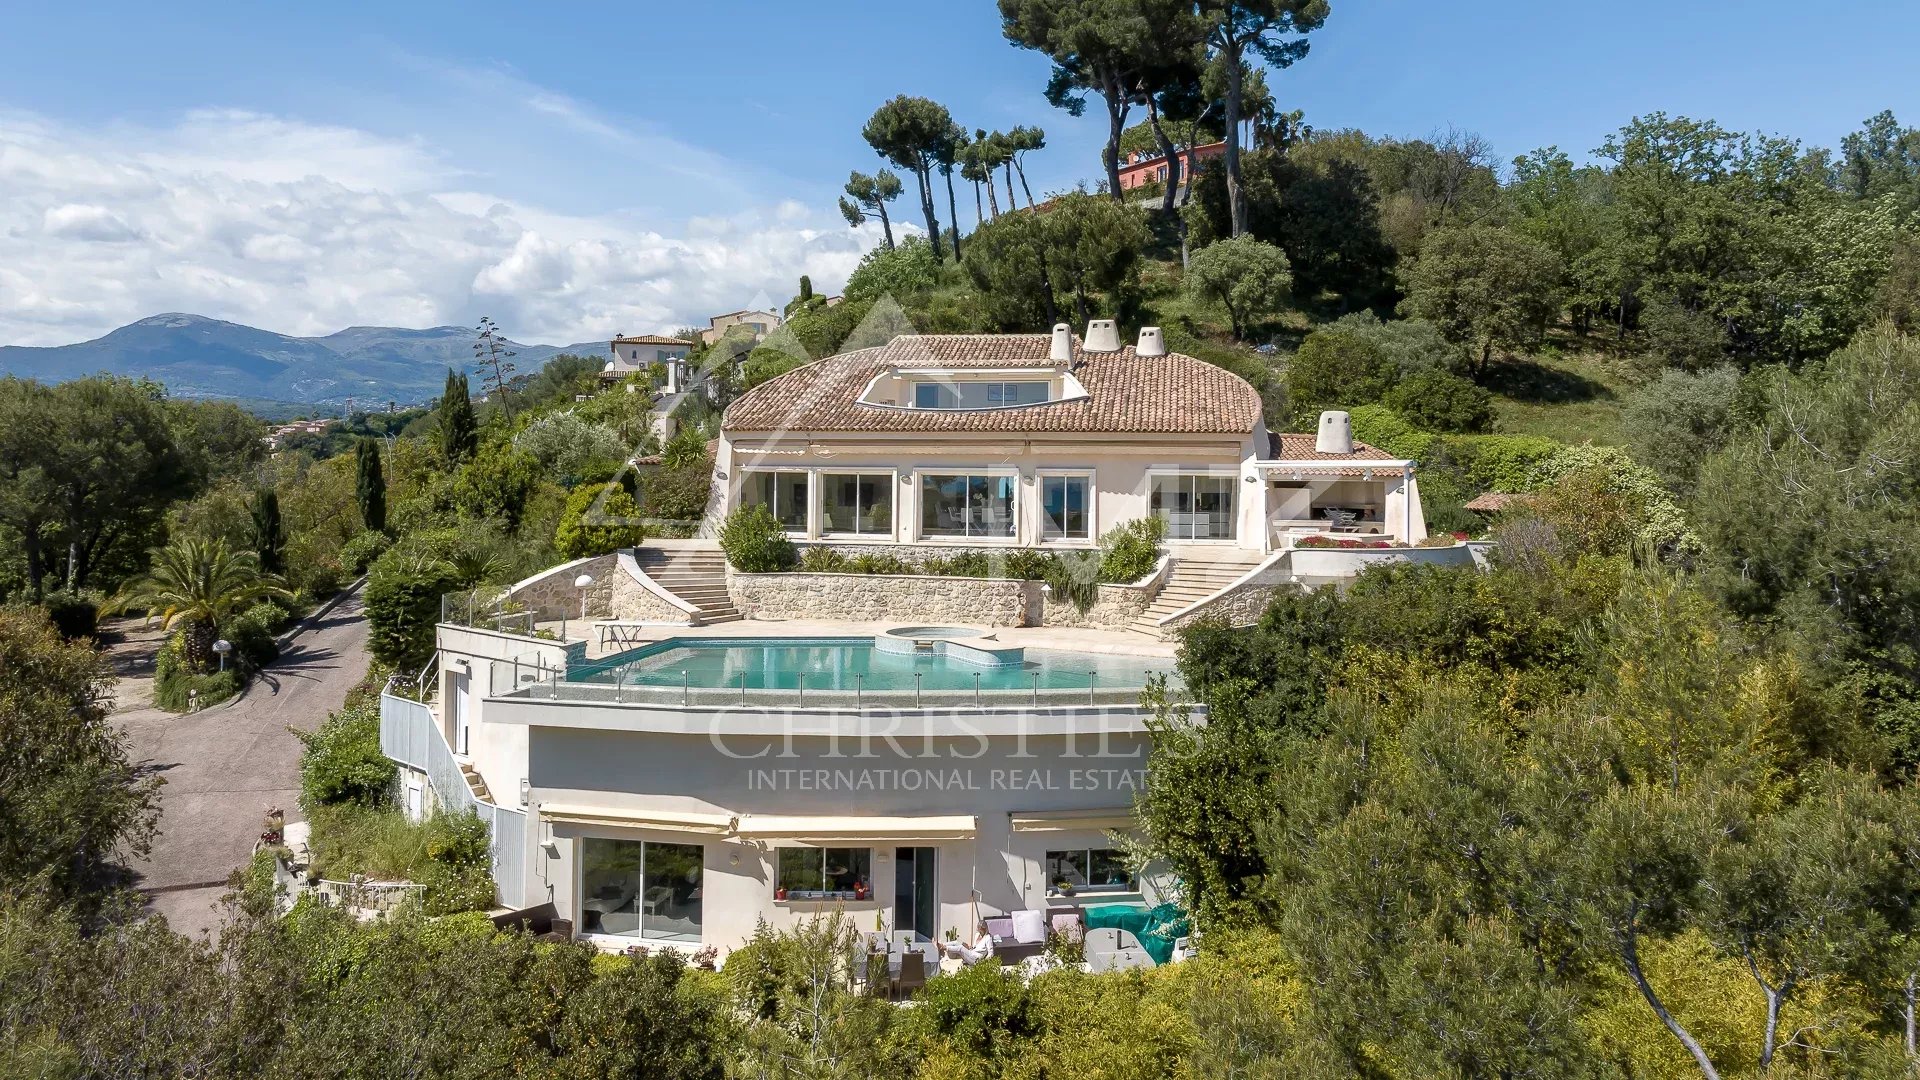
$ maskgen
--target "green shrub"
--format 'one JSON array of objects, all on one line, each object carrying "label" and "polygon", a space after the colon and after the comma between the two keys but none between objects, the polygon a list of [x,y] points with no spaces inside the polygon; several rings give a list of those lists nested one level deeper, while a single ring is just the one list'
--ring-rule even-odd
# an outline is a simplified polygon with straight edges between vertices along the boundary
[{"label": "green shrub", "polygon": [[704,517],[712,488],[712,459],[702,457],[693,465],[680,468],[659,468],[642,473],[638,480],[638,496],[642,512],[646,517],[680,521],[699,521]]},{"label": "green shrub", "polygon": [[301,762],[301,805],[311,814],[321,807],[342,804],[373,806],[388,800],[396,773],[395,765],[380,749],[380,709],[376,701],[354,704],[332,714],[312,733],[294,731],[304,746]]},{"label": "green shrub", "polygon": [[386,533],[372,530],[363,530],[342,547],[340,557],[342,564],[356,574],[365,573],[369,565],[392,546],[393,540]]},{"label": "green shrub", "polygon": [[261,601],[230,620],[221,633],[234,647],[232,658],[246,671],[255,671],[269,663],[279,655],[277,635],[290,622],[290,613],[278,604],[270,601]]},{"label": "green shrub", "polygon": [[40,604],[63,639],[70,640],[94,636],[98,628],[100,601],[96,595],[86,592],[78,593],[58,591],[47,593]]},{"label": "green shrub", "polygon": [[1410,375],[1386,393],[1384,403],[1413,425],[1427,431],[1457,433],[1481,433],[1491,429],[1494,417],[1492,395],[1469,380],[1441,370],[1427,370]]},{"label": "green shrub", "polygon": [[843,573],[850,572],[849,560],[839,552],[827,547],[810,547],[801,554],[797,568],[803,572],[816,573]]},{"label": "green shrub", "polygon": [[1287,392],[1294,422],[1306,430],[1316,430],[1318,413],[1327,409],[1352,409],[1381,399],[1393,386],[1400,375],[1394,364],[1368,339],[1347,329],[1324,328],[1309,335],[1286,365]]},{"label": "green shrub", "polygon": [[381,662],[409,672],[422,667],[434,652],[434,629],[441,612],[441,597],[460,585],[451,566],[410,543],[389,550],[370,565],[365,593],[365,608],[369,629],[369,648],[375,658]]},{"label": "green shrub", "polygon": [[184,712],[193,707],[203,708],[225,701],[238,693],[245,680],[238,664],[230,663],[226,670],[195,674],[188,670],[183,658],[184,641],[181,634],[177,632],[169,636],[156,655],[154,702],[157,707],[170,712]]},{"label": "green shrub", "polygon": [[1165,521],[1155,514],[1121,523],[1100,538],[1101,557],[1098,581],[1109,583],[1124,584],[1137,581],[1151,573],[1159,559],[1159,546],[1165,535]]},{"label": "green shrub", "polygon": [[719,543],[733,569],[747,573],[763,573],[790,570],[798,561],[797,550],[769,509],[763,505],[739,507],[727,517],[719,532]]},{"label": "green shrub", "polygon": [[580,487],[568,496],[554,540],[555,548],[564,559],[576,559],[612,553],[624,547],[636,546],[644,540],[645,531],[640,519],[640,508],[622,487]]},{"label": "green shrub", "polygon": [[416,823],[395,806],[322,805],[309,811],[312,824],[311,845],[316,873],[331,880],[345,880],[357,874],[373,879],[410,881],[423,886],[424,913],[433,916],[490,909],[497,893],[491,877],[487,826],[475,815],[442,812]]},{"label": "green shrub", "polygon": [[855,573],[885,575],[902,575],[916,572],[918,568],[913,564],[893,554],[884,552],[861,553],[848,562],[848,570]]}]

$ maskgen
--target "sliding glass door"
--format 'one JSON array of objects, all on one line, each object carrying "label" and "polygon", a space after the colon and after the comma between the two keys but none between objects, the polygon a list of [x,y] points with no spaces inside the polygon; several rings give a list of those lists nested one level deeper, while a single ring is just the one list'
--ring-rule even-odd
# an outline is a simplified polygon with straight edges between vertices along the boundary
[{"label": "sliding glass door", "polygon": [[1235,500],[1238,479],[1234,476],[1176,473],[1157,473],[1150,476],[1150,509],[1166,522],[1166,535],[1168,540],[1232,540],[1235,535]]},{"label": "sliding glass door", "polygon": [[1011,475],[981,474],[923,474],[920,479],[921,537],[1003,539],[1015,537],[1015,494],[1018,479]]}]

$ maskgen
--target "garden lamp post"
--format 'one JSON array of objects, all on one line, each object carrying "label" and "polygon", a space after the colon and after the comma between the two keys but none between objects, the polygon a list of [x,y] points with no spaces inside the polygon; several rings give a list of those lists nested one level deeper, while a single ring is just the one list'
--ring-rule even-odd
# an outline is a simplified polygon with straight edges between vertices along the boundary
[{"label": "garden lamp post", "polygon": [[232,643],[225,639],[220,639],[215,642],[212,647],[219,659],[219,671],[224,672],[227,655],[233,650]]},{"label": "garden lamp post", "polygon": [[575,578],[574,583],[575,587],[581,590],[581,618],[584,623],[588,616],[587,611],[588,597],[585,590],[593,584],[595,579],[589,574],[582,573]]}]

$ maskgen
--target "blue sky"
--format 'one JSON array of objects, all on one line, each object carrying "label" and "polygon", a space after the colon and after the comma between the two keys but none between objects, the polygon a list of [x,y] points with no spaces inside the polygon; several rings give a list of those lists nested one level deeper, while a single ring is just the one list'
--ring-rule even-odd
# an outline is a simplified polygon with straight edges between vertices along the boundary
[{"label": "blue sky", "polygon": [[[1005,43],[992,3],[838,4],[625,4],[37,5],[5,14],[0,42],[0,343],[45,344],[87,337],[157,310],[189,310],[296,333],[323,333],[352,322],[467,322],[489,310],[527,339],[572,342],[616,330],[664,329],[764,297],[783,300],[801,271],[834,288],[874,238],[841,224],[832,203],[848,169],[876,165],[858,130],[875,104],[901,91],[940,99],[970,128],[1040,124],[1050,137],[1029,172],[1039,190],[1097,177],[1102,119],[1073,119],[1042,101],[1046,61]],[[1413,137],[1452,125],[1486,135],[1502,160],[1549,142],[1581,155],[1635,113],[1664,109],[1829,145],[1881,107],[1920,124],[1920,86],[1909,76],[1920,3],[1673,3],[1629,18],[1584,4],[1339,0],[1307,59],[1271,80],[1284,106],[1304,109],[1310,124]]]}]

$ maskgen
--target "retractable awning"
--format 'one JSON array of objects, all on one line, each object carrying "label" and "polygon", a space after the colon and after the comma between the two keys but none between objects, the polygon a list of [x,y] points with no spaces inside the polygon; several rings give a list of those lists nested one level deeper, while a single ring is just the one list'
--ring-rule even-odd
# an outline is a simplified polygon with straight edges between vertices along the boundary
[{"label": "retractable awning", "polygon": [[741,838],[809,842],[884,839],[966,839],[976,835],[978,821],[971,816],[854,817],[746,815],[740,818],[737,830]]},{"label": "retractable awning", "polygon": [[1136,825],[1135,813],[1129,808],[1015,812],[1010,815],[1012,832],[1057,832],[1079,830],[1094,830],[1119,831],[1133,829]]},{"label": "retractable awning", "polygon": [[730,814],[649,810],[638,810],[616,807],[558,803],[543,803],[540,807],[541,816],[550,821],[649,829],[721,836],[733,834],[738,818]]}]

